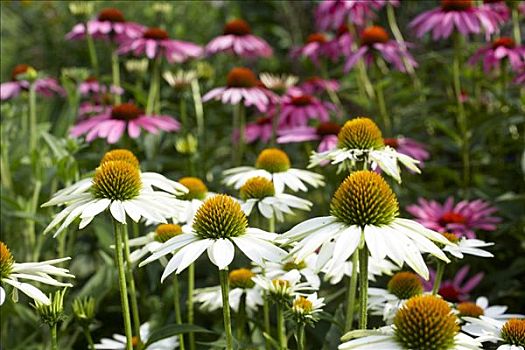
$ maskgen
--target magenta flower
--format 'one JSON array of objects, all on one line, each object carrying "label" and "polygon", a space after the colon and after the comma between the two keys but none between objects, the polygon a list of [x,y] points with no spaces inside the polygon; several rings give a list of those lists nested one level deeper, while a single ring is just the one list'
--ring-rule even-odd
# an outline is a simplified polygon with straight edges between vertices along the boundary
[{"label": "magenta flower", "polygon": [[103,113],[111,112],[111,106],[109,105],[100,104],[89,102],[84,102],[79,105],[78,112],[78,118],[79,120],[83,120],[90,117],[95,115],[99,115]]},{"label": "magenta flower", "polygon": [[469,60],[469,64],[474,64],[482,60],[485,73],[488,73],[493,70],[500,67],[502,62],[507,58],[513,71],[518,71],[521,66],[525,63],[525,47],[517,47],[513,39],[509,37],[501,37],[490,44],[478,50]]},{"label": "magenta flower", "polygon": [[342,25],[347,23],[351,23],[360,26],[365,25],[367,21],[373,19],[375,16],[374,10],[376,10],[383,6],[383,1],[379,0],[369,0],[365,1],[361,0],[324,0],[317,8],[315,14],[316,24],[321,30],[336,29]]},{"label": "magenta flower", "polygon": [[[443,297],[446,301],[454,303],[467,300],[469,299],[469,294],[482,280],[484,276],[483,272],[477,273],[466,281],[465,280],[468,274],[470,267],[467,265],[460,269],[452,280],[446,280],[442,281],[438,294]],[[434,283],[436,272],[429,268],[430,276],[429,282],[422,279],[423,286],[426,291],[431,291]]]},{"label": "magenta flower", "polygon": [[337,29],[334,39],[333,38],[328,42],[327,47],[328,56],[334,61],[341,57],[345,57],[349,55],[352,50],[352,46],[354,39],[350,33],[348,25],[344,24]]},{"label": "magenta flower", "polygon": [[442,205],[435,201],[431,201],[421,198],[418,199],[418,204],[408,206],[406,210],[415,217],[416,221],[428,228],[442,233],[449,232],[461,237],[476,238],[475,230],[493,231],[497,229],[496,225],[502,219],[491,215],[498,210],[485,201],[478,199],[470,202],[465,200],[454,205],[454,198],[450,197]]},{"label": "magenta flower", "polygon": [[510,17],[511,12],[507,5],[506,6],[505,0],[483,0],[483,4],[480,6],[488,11],[491,11],[497,14],[503,21],[507,21]]},{"label": "magenta flower", "polygon": [[273,53],[273,51],[269,44],[263,39],[250,33],[251,29],[247,22],[241,19],[236,19],[227,23],[224,28],[223,34],[215,38],[209,42],[205,49],[207,54],[215,54],[221,52],[229,52],[241,57],[270,57]]},{"label": "magenta flower", "polygon": [[270,115],[269,117],[261,117],[257,118],[255,122],[249,123],[246,126],[245,133],[246,143],[252,143],[258,140],[262,141],[263,143],[267,143],[271,139],[273,127],[272,123],[273,119]]},{"label": "magenta flower", "polygon": [[362,57],[364,59],[366,64],[369,65],[373,63],[376,54],[380,54],[384,60],[390,63],[398,70],[402,72],[407,71],[402,59],[406,59],[409,64],[414,67],[417,67],[417,63],[404,46],[408,46],[408,42],[401,46],[397,41],[389,39],[389,36],[385,29],[379,26],[371,26],[366,28],[361,32],[360,39],[360,47],[354,52],[347,56],[347,60],[344,67],[345,71],[349,71]]},{"label": "magenta flower", "polygon": [[[90,95],[99,96],[105,94],[108,90],[106,85],[102,84],[94,77],[88,77],[86,80],[79,84],[79,91],[82,96],[92,96]],[[109,89],[111,94],[115,94],[122,95],[124,91],[121,87],[116,87],[118,86],[111,85]]]},{"label": "magenta flower", "polygon": [[[142,25],[132,22],[127,22],[120,10],[113,8],[106,8],[101,10],[97,18],[87,22],[88,33],[95,39],[109,40],[113,40],[119,43],[141,37],[144,29]],[[67,40],[75,40],[84,39],[86,34],[86,26],[84,23],[76,24],[71,31],[65,35]]]},{"label": "magenta flower", "polygon": [[291,52],[291,57],[296,58],[302,56],[310,59],[313,63],[318,64],[320,56],[323,56],[333,58],[333,48],[328,39],[326,35],[322,33],[313,33],[308,36],[306,42],[303,46],[294,48]]},{"label": "magenta flower", "polygon": [[410,23],[410,27],[414,29],[418,37],[423,36],[426,32],[432,31],[432,36],[434,40],[449,37],[455,29],[463,35],[474,34],[479,34],[482,30],[489,34],[496,32],[505,21],[497,12],[488,7],[475,7],[472,0],[441,0],[441,7],[425,12],[419,15]]},{"label": "magenta flower", "polygon": [[[26,80],[17,80],[20,76],[28,72],[29,69],[33,69],[28,65],[24,64],[15,65],[11,75],[12,80],[11,81],[0,84],[0,100],[3,101],[17,97],[22,91],[28,91],[30,86],[30,82]],[[54,78],[42,78],[35,81],[35,90],[37,93],[46,97],[50,97],[56,94],[61,96],[65,96],[65,91]]]},{"label": "magenta flower", "polygon": [[220,100],[224,104],[230,104],[235,105],[243,102],[245,106],[256,106],[260,112],[265,112],[273,101],[277,100],[277,96],[266,88],[260,86],[260,83],[254,73],[250,69],[241,67],[236,67],[229,72],[227,78],[227,83],[225,87],[219,87],[211,90],[203,96],[203,101],[206,102],[212,100]]},{"label": "magenta flower", "polygon": [[164,29],[152,27],[144,31],[143,32],[141,37],[132,39],[122,43],[119,47],[117,52],[120,54],[124,54],[131,53],[136,56],[146,55],[149,59],[153,59],[159,56],[163,56],[171,63],[180,63],[192,58],[199,58],[202,54],[202,48],[195,44],[184,41],[170,39],[168,34]]},{"label": "magenta flower", "polygon": [[316,120],[321,122],[325,122],[329,121],[329,110],[335,110],[335,106],[331,103],[322,101],[313,96],[302,91],[296,88],[292,88],[282,97],[281,104],[281,110],[279,124],[281,127],[294,128],[292,127],[306,126],[310,119]]},{"label": "magenta flower", "polygon": [[384,138],[384,144],[389,146],[393,148],[398,152],[409,156],[419,161],[418,167],[424,167],[424,161],[428,159],[430,155],[425,145],[410,138],[401,137],[399,138]]},{"label": "magenta flower", "polygon": [[340,83],[335,80],[325,79],[315,76],[313,76],[297,87],[305,93],[310,95],[317,94],[327,91],[338,91],[340,87]]},{"label": "magenta flower", "polygon": [[311,141],[320,141],[320,144],[318,145],[317,152],[324,152],[336,148],[338,140],[337,136],[341,128],[341,126],[335,123],[329,122],[321,123],[316,127],[304,126],[293,128],[279,130],[278,135],[277,142],[281,144]]},{"label": "magenta flower", "polygon": [[110,109],[105,109],[100,113],[78,123],[71,129],[70,136],[77,137],[86,134],[86,141],[90,142],[97,138],[105,138],[109,144],[114,144],[120,139],[127,129],[127,134],[132,138],[138,138],[142,129],[150,133],[157,134],[159,130],[170,132],[180,130],[180,123],[168,115],[144,115],[142,110],[132,103],[126,103],[114,106]]}]

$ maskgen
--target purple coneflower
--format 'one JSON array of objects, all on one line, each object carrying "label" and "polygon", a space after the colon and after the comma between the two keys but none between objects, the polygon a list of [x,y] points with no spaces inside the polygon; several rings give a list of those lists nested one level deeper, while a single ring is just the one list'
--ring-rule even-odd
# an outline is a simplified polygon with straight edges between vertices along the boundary
[{"label": "purple coneflower", "polygon": [[[454,302],[464,301],[469,299],[469,293],[480,283],[484,276],[483,272],[477,273],[466,281],[464,281],[469,271],[470,267],[467,265],[460,269],[452,280],[446,280],[441,283],[438,293],[440,295],[448,302]],[[430,279],[427,281],[422,279],[423,286],[426,291],[430,291],[432,290],[436,274],[435,270],[429,269],[430,275]]]},{"label": "purple coneflower", "polygon": [[348,55],[344,70],[349,71],[362,57],[367,65],[374,63],[375,54],[379,53],[383,59],[390,63],[398,70],[402,72],[406,72],[406,68],[403,59],[413,67],[417,67],[417,63],[406,49],[408,43],[404,43],[404,46],[400,45],[397,41],[390,39],[388,34],[384,28],[380,26],[369,26],[362,31],[360,35],[360,47],[354,52]]},{"label": "purple coneflower", "polygon": [[335,123],[329,122],[321,123],[316,127],[303,126],[287,129],[283,129],[278,132],[279,136],[277,142],[282,144],[287,143],[292,143],[310,141],[316,141],[320,140],[317,150],[317,152],[322,152],[334,149],[337,145],[338,140],[337,136],[341,128],[341,126]]},{"label": "purple coneflower", "polygon": [[228,52],[243,57],[268,57],[272,55],[273,51],[269,44],[263,39],[252,34],[251,28],[247,22],[241,19],[236,19],[227,23],[224,28],[223,34],[211,40],[206,47],[206,54],[215,54],[221,52]]},{"label": "purple coneflower", "polygon": [[483,59],[483,66],[485,73],[488,73],[496,68],[501,67],[501,63],[507,58],[513,71],[518,71],[521,66],[525,63],[525,47],[517,47],[515,41],[509,37],[502,37],[495,40],[486,46],[480,49],[470,58],[469,63],[474,64]]},{"label": "purple coneflower", "polygon": [[365,25],[368,20],[372,19],[375,15],[374,11],[380,8],[383,4],[381,0],[369,0],[365,1],[361,0],[324,0],[317,8],[315,14],[316,23],[319,28],[325,30],[330,28],[335,29],[348,22],[360,26]]},{"label": "purple coneflower", "polygon": [[79,122],[72,128],[70,133],[73,138],[85,134],[87,142],[91,142],[96,138],[105,138],[109,144],[116,143],[127,130],[127,134],[132,138],[137,138],[143,129],[150,133],[156,134],[160,130],[170,132],[180,130],[180,123],[168,115],[145,115],[143,111],[133,103],[124,103],[103,110],[100,114],[95,115],[86,120]]},{"label": "purple coneflower", "polygon": [[321,122],[327,122],[329,119],[329,110],[335,110],[335,106],[331,103],[322,101],[312,95],[304,93],[303,91],[296,88],[291,88],[281,101],[281,109],[279,125],[284,126],[289,128],[308,125],[307,124],[310,119],[317,120]]},{"label": "purple coneflower", "polygon": [[442,233],[449,232],[454,234],[459,237],[476,238],[474,230],[478,230],[492,231],[496,230],[496,225],[502,219],[491,215],[498,210],[488,203],[479,199],[470,202],[465,200],[454,205],[454,198],[450,197],[442,204],[435,201],[431,201],[421,198],[418,199],[418,204],[408,206],[406,210],[415,217],[418,222],[428,228]]},{"label": "purple coneflower", "polygon": [[331,45],[326,35],[322,33],[313,33],[308,36],[306,42],[303,46],[295,48],[291,51],[291,57],[296,58],[302,56],[308,58],[317,65],[321,56],[332,57]]},{"label": "purple coneflower", "polygon": [[[0,100],[2,101],[11,99],[16,97],[23,91],[28,91],[30,86],[30,82],[26,80],[19,80],[20,76],[27,73],[30,70],[34,70],[31,66],[24,64],[19,64],[13,68],[11,76],[11,81],[0,84]],[[43,96],[50,97],[56,94],[61,96],[65,96],[65,91],[54,78],[42,78],[35,81],[35,91]]]},{"label": "purple coneflower", "polygon": [[424,166],[423,162],[428,159],[430,155],[425,145],[410,138],[400,137],[398,138],[384,138],[383,140],[385,145],[387,145],[393,148],[398,152],[409,156],[419,161],[419,166],[422,167]]},{"label": "purple coneflower", "polygon": [[[92,96],[90,95],[99,96],[107,93],[107,86],[99,82],[96,77],[89,77],[79,84],[79,91],[82,96]],[[124,91],[121,87],[116,87],[118,86],[111,85],[109,89],[112,94],[122,95]]]},{"label": "purple coneflower", "polygon": [[491,11],[497,14],[503,21],[507,21],[510,17],[511,12],[508,6],[506,5],[505,0],[483,0],[483,4],[480,7],[485,8],[489,11]]},{"label": "purple coneflower", "polygon": [[260,140],[264,143],[268,143],[272,136],[273,130],[273,125],[272,123],[273,119],[271,116],[265,117],[264,116],[256,119],[256,121],[251,123],[247,124],[245,132],[246,143],[251,143]]},{"label": "purple coneflower", "polygon": [[297,87],[307,94],[318,94],[327,91],[338,91],[340,87],[339,81],[328,79],[324,79],[316,76],[312,76],[314,77],[309,78],[304,82]]},{"label": "purple coneflower", "polygon": [[354,39],[351,33],[347,24],[342,24],[337,30],[334,37],[329,41],[327,46],[328,56],[330,56],[333,61],[335,61],[339,58],[348,56],[351,52]]},{"label": "purple coneflower", "polygon": [[184,41],[170,39],[167,31],[160,28],[152,27],[145,30],[140,37],[129,40],[121,44],[118,50],[118,54],[124,54],[131,53],[136,56],[146,55],[150,60],[162,55],[171,63],[178,63],[183,62],[191,58],[196,58],[201,56],[202,52],[202,48],[195,44]]}]

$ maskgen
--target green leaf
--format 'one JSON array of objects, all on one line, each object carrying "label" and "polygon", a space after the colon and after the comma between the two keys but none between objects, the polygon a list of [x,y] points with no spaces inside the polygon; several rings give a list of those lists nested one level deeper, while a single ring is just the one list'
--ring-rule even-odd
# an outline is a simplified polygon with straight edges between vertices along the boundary
[{"label": "green leaf", "polygon": [[146,348],[153,343],[166,338],[176,335],[193,332],[194,333],[214,333],[209,330],[202,327],[190,324],[170,324],[172,325],[167,325],[153,332],[146,343],[144,348]]}]

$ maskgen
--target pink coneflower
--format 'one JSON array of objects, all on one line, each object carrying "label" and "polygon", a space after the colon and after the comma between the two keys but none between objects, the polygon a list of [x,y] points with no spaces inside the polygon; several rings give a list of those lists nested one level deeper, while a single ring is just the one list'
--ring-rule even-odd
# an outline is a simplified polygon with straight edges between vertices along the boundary
[{"label": "pink coneflower", "polygon": [[297,58],[301,56],[308,58],[317,65],[321,56],[332,57],[332,53],[330,43],[326,35],[322,33],[314,33],[309,35],[304,45],[300,47],[295,48],[291,51],[291,55],[293,58]]},{"label": "pink coneflower", "polygon": [[159,56],[163,56],[171,63],[180,63],[192,58],[196,58],[202,56],[202,48],[195,44],[184,41],[170,39],[167,31],[160,28],[152,27],[143,31],[142,36],[125,42],[120,45],[117,52],[120,54],[124,54],[131,53],[136,56],[146,55],[149,59],[153,59]]},{"label": "pink coneflower", "polygon": [[505,22],[496,12],[486,7],[485,8],[474,6],[473,0],[442,0],[440,7],[423,13],[417,16],[409,25],[415,30],[418,37],[422,36],[427,32],[432,31],[433,39],[448,38],[455,29],[465,36],[469,34],[477,34],[482,30],[489,34],[496,32],[499,26]]},{"label": "pink coneflower", "polygon": [[470,202],[465,200],[455,204],[453,198],[449,197],[443,205],[435,201],[431,201],[421,198],[418,199],[418,204],[408,206],[406,210],[415,217],[418,222],[430,229],[443,233],[447,232],[453,233],[459,237],[476,238],[475,230],[479,230],[492,231],[496,230],[496,224],[502,220],[499,217],[491,216],[497,209],[491,206],[485,201],[478,199]]},{"label": "pink coneflower", "polygon": [[[106,85],[100,83],[96,77],[89,77],[85,80],[79,84],[79,91],[82,96],[89,96],[93,95],[98,96],[102,95],[106,93],[108,89]],[[124,91],[121,87],[116,87],[118,86],[111,85],[109,89],[110,93],[115,94],[122,95]]]},{"label": "pink coneflower", "polygon": [[[443,297],[446,301],[454,303],[467,300],[469,299],[469,293],[480,283],[484,276],[484,272],[480,272],[471,277],[466,282],[465,279],[468,274],[470,267],[467,265],[460,269],[452,280],[446,280],[441,283],[438,294]],[[436,274],[435,270],[429,269],[430,277],[428,281],[422,279],[423,286],[426,291],[431,291],[433,286]]]},{"label": "pink coneflower", "polygon": [[119,43],[132,39],[141,37],[144,28],[142,25],[132,22],[127,22],[120,10],[113,8],[106,8],[100,11],[96,19],[93,19],[87,22],[87,24],[82,23],[75,25],[71,31],[66,35],[66,39],[71,40],[85,39],[86,29],[86,24],[88,29],[88,33],[95,39],[113,40]]},{"label": "pink coneflower", "polygon": [[103,113],[110,112],[111,112],[111,107],[110,105],[100,104],[89,102],[84,102],[79,105],[78,112],[78,118],[79,120],[83,120],[90,117],[90,116],[99,115]]},{"label": "pink coneflower", "polygon": [[254,142],[258,140],[262,141],[263,143],[267,143],[271,139],[273,130],[273,124],[272,126],[273,118],[270,116],[266,117],[261,117],[257,118],[255,122],[247,124],[245,132],[246,143],[250,143]]},{"label": "pink coneflower", "polygon": [[493,70],[500,67],[502,62],[507,58],[512,70],[517,71],[525,62],[525,47],[517,47],[513,39],[509,37],[501,37],[490,44],[478,50],[469,60],[469,64],[474,64],[483,59],[483,67],[486,74]]},{"label": "pink coneflower", "polygon": [[[30,86],[30,82],[26,80],[19,80],[20,76],[27,73],[30,70],[34,70],[31,66],[24,64],[19,64],[12,69],[11,81],[0,84],[0,100],[2,101],[11,99],[16,97],[23,91],[28,91]],[[61,96],[65,96],[65,91],[54,78],[42,78],[36,80],[34,83],[36,92],[46,97],[50,97],[56,94]]]},{"label": "pink coneflower", "polygon": [[347,24],[343,24],[338,28],[334,37],[328,42],[327,46],[328,56],[334,61],[341,57],[345,57],[349,55],[352,50],[352,46],[354,39],[351,34],[349,28]]},{"label": "pink coneflower", "polygon": [[316,76],[312,76],[314,77],[309,78],[304,82],[297,87],[305,93],[310,95],[317,94],[328,91],[338,91],[341,85],[336,80],[324,79]]},{"label": "pink coneflower", "polygon": [[288,127],[288,128],[308,125],[308,120],[313,119],[322,122],[327,122],[329,119],[329,110],[335,110],[335,106],[328,102],[321,101],[312,95],[304,93],[302,90],[291,88],[281,101],[281,109],[279,125]]},{"label": "pink coneflower", "polygon": [[424,167],[424,161],[428,159],[430,155],[427,149],[427,146],[410,138],[402,137],[398,138],[384,138],[383,140],[385,145],[387,145],[393,148],[398,152],[409,156],[419,161],[419,167]]},{"label": "pink coneflower", "polygon": [[272,101],[275,97],[275,95],[265,88],[260,86],[260,83],[254,73],[250,69],[241,67],[236,67],[229,72],[227,78],[227,83],[225,87],[219,87],[211,90],[203,97],[203,101],[206,102],[212,100],[221,100],[222,103],[236,105],[243,102],[245,106],[256,106],[261,112],[265,112]]},{"label": "pink coneflower", "polygon": [[323,30],[330,29],[336,29],[343,24],[350,23],[360,26],[365,25],[368,20],[372,19],[375,15],[374,10],[379,9],[382,5],[382,0],[369,0],[365,1],[361,0],[324,0],[317,8],[315,14],[316,23],[318,27]]},{"label": "pink coneflower", "polygon": [[236,19],[227,23],[224,28],[223,34],[210,41],[206,47],[206,54],[215,54],[219,52],[225,52],[232,53],[238,56],[245,57],[268,57],[272,55],[273,51],[269,44],[263,39],[252,34],[251,29],[247,22],[241,19]]},{"label": "pink coneflower", "polygon": [[180,123],[168,115],[145,115],[142,110],[132,103],[125,103],[114,106],[110,109],[105,109],[99,114],[78,123],[72,128],[70,133],[72,137],[78,137],[84,134],[86,135],[86,141],[90,142],[97,138],[105,138],[109,144],[116,143],[121,137],[127,129],[127,134],[132,138],[137,138],[143,129],[150,133],[156,134],[160,130],[170,132],[180,130]]},{"label": "pink coneflower", "polygon": [[510,10],[506,4],[504,0],[483,0],[483,5],[481,5],[481,8],[485,8],[486,10],[491,11],[497,14],[503,21],[507,21],[510,17]]},{"label": "pink coneflower", "polygon": [[317,152],[322,152],[334,149],[337,145],[338,140],[337,136],[341,128],[341,126],[335,123],[329,122],[321,123],[316,127],[305,126],[287,129],[283,129],[278,132],[279,136],[277,142],[281,144],[311,141],[316,141],[320,140],[320,143],[317,149]]},{"label": "pink coneflower", "polygon": [[366,64],[369,65],[373,63],[376,54],[380,54],[383,59],[393,65],[398,70],[402,72],[406,72],[406,68],[403,59],[413,67],[417,67],[417,63],[405,47],[409,44],[404,42],[404,46],[400,45],[397,41],[390,39],[388,34],[384,28],[380,26],[371,26],[364,29],[360,35],[360,47],[354,52],[347,56],[347,60],[344,67],[345,71],[349,71],[361,58],[364,58]]}]

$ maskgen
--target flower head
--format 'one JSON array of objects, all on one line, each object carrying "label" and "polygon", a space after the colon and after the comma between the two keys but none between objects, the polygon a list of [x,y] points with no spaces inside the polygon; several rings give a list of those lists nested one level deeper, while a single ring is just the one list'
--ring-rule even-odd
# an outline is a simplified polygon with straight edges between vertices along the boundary
[{"label": "flower head", "polygon": [[[104,349],[123,350],[127,349],[127,340],[125,336],[120,334],[113,334],[113,339],[106,338],[102,338],[99,344],[95,344],[94,347],[96,349]],[[179,347],[179,340],[177,335],[173,335],[154,342],[149,345],[146,349],[155,350],[160,350],[175,349]],[[140,325],[140,338],[142,342],[147,343],[152,333],[150,321]],[[132,339],[133,347],[137,345],[138,341],[138,337],[134,336]]]},{"label": "flower head", "polygon": [[205,199],[208,192],[208,188],[201,179],[194,177],[184,177],[179,179],[179,183],[188,188],[189,191],[185,194],[184,194],[179,198],[186,200],[190,200],[194,199],[203,200]]},{"label": "flower head", "polygon": [[305,57],[311,60],[313,63],[318,64],[319,62],[319,58],[324,56],[327,57],[332,57],[332,46],[327,37],[324,33],[317,32],[319,33],[313,33],[308,36],[306,41],[303,46],[294,48],[291,52],[291,56],[295,58],[300,57]]},{"label": "flower head", "polygon": [[235,237],[244,235],[248,226],[248,221],[239,204],[229,196],[219,194],[204,202],[197,212],[194,219],[193,226],[197,236],[203,239],[222,239]]},{"label": "flower head", "polygon": [[242,288],[244,289],[248,288],[252,288],[255,284],[252,279],[255,275],[251,270],[244,268],[233,270],[229,273],[229,282],[231,288]]},{"label": "flower head", "polygon": [[318,298],[317,293],[313,293],[305,297],[306,296],[297,295],[293,301],[291,306],[290,313],[291,317],[299,324],[305,324],[312,323],[318,320],[318,314],[322,312],[322,308],[325,304],[324,303],[324,298]]},{"label": "flower head", "polygon": [[328,102],[323,101],[312,95],[305,93],[302,89],[294,88],[288,90],[287,94],[282,97],[281,104],[281,112],[279,116],[279,125],[288,128],[306,126],[309,120],[316,120],[322,122],[329,122],[329,112],[335,110],[335,105]]},{"label": "flower head", "polygon": [[478,337],[477,339],[482,342],[492,342],[502,344],[496,349],[501,350],[520,350],[525,349],[525,319],[512,319],[504,321],[485,316],[479,316],[479,318],[471,317],[463,317],[468,323],[463,327],[463,331]]},{"label": "flower head", "polygon": [[501,37],[497,39],[478,50],[469,60],[469,64],[475,64],[481,60],[483,63],[484,72],[488,73],[495,70],[500,67],[505,61],[509,62],[510,66],[515,72],[519,71],[521,66],[525,64],[525,46],[518,47],[513,39],[509,37]]},{"label": "flower head", "polygon": [[13,69],[11,73],[11,81],[0,84],[0,101],[9,100],[18,96],[22,91],[28,91],[32,82],[34,85],[35,91],[42,96],[49,97],[56,95],[65,96],[65,91],[54,78],[46,77],[40,77],[37,71],[32,67],[26,64],[18,64]]},{"label": "flower head", "polygon": [[334,149],[337,145],[338,141],[337,136],[341,129],[341,125],[331,122],[322,122],[317,125],[317,127],[304,126],[282,129],[277,132],[279,136],[277,140],[278,143],[289,143],[310,141],[317,140],[321,140],[317,149],[318,152],[325,152]]},{"label": "flower head", "polygon": [[408,299],[414,296],[419,295],[423,293],[423,285],[420,279],[416,274],[409,272],[398,272],[390,279],[387,285],[387,288],[389,292],[395,295],[400,299]]}]

